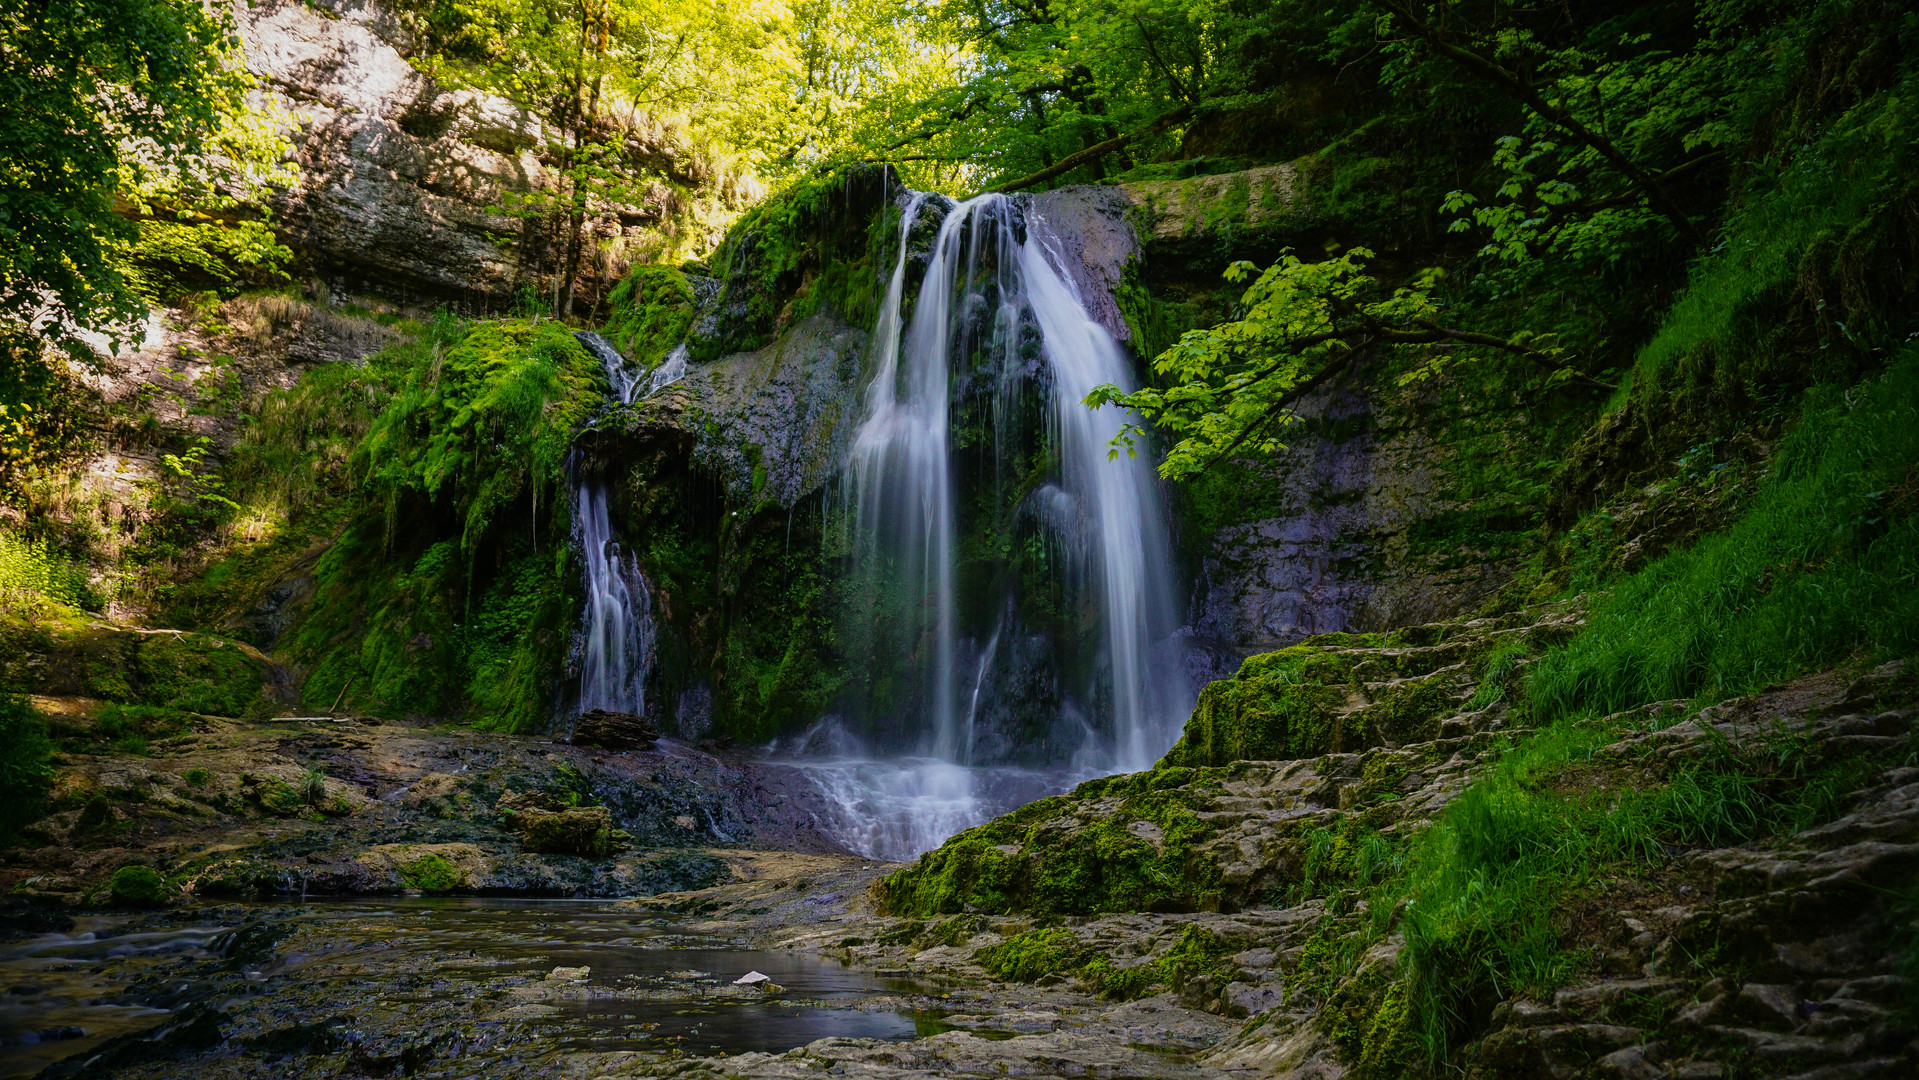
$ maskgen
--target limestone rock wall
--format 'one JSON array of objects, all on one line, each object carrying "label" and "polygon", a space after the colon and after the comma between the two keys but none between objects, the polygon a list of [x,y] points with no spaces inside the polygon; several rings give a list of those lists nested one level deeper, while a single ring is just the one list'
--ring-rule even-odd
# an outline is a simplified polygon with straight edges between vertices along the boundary
[{"label": "limestone rock wall", "polygon": [[[525,219],[500,212],[501,195],[543,189],[555,181],[539,152],[549,134],[541,119],[492,94],[442,87],[408,63],[409,35],[381,0],[254,0],[231,5],[249,68],[260,80],[255,103],[286,114],[302,180],[272,200],[278,228],[303,257],[309,273],[335,289],[376,292],[402,300],[454,301],[475,308],[500,305],[519,283],[551,272],[558,255],[556,235],[539,218]],[[598,244],[583,267],[585,297],[595,299],[634,261],[678,259],[691,247],[710,240],[700,214],[662,180],[640,204],[603,216],[590,225]]]}]

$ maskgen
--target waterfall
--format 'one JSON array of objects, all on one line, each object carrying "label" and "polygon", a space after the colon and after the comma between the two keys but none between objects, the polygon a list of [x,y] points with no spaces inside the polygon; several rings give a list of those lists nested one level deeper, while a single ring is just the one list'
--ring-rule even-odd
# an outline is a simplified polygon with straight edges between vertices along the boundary
[{"label": "waterfall", "polygon": [[946,240],[963,222],[963,215],[949,214],[943,223],[911,326],[902,330],[901,312],[910,233],[928,197],[914,193],[902,211],[899,251],[874,336],[878,351],[875,374],[867,390],[867,418],[854,437],[849,469],[855,515],[856,557],[866,568],[886,567],[896,579],[883,584],[868,583],[869,592],[893,587],[905,601],[895,640],[902,644],[931,639],[930,656],[921,656],[919,666],[932,682],[923,709],[930,720],[925,749],[938,759],[956,763],[964,744],[956,702],[953,485],[948,443],[948,310],[958,248]]},{"label": "waterfall", "polygon": [[610,527],[607,493],[603,485],[582,481],[577,484],[574,503],[574,534],[584,557],[586,602],[583,619],[585,638],[579,689],[579,711],[596,709],[645,714],[645,685],[656,653],[651,591],[634,557],[625,551]]},{"label": "waterfall", "polygon": [[[634,556],[624,548],[612,531],[606,486],[581,475],[577,454],[568,467],[573,479],[573,537],[583,555],[586,602],[581,622],[584,636],[578,707],[580,712],[601,709],[639,714],[645,713],[645,687],[656,653],[651,590]],[[582,333],[575,335],[604,366],[611,397],[622,403],[631,403],[642,379],[628,370],[624,356],[598,334]],[[677,351],[680,373],[685,372],[684,347]]]},{"label": "waterfall", "polygon": [[688,350],[685,343],[678,344],[651,374],[643,397],[648,397],[684,377],[687,370]]},{"label": "waterfall", "polygon": [[[983,688],[1003,655],[1001,623],[965,635],[957,586],[961,543],[953,423],[957,386],[997,371],[993,396],[994,484],[999,484],[999,442],[1026,400],[1042,403],[1050,479],[1027,496],[1027,517],[1046,529],[1071,603],[1096,611],[1095,627],[1078,646],[1092,660],[1078,665],[1056,721],[1082,739],[1070,762],[1072,776],[1148,768],[1176,738],[1192,699],[1174,644],[1177,622],[1168,518],[1157,476],[1145,457],[1109,459],[1110,443],[1129,416],[1113,407],[1090,411],[1082,401],[1099,384],[1134,388],[1131,357],[1089,314],[1042,220],[1013,198],[989,194],[953,206],[916,192],[903,199],[896,257],[873,336],[876,363],[846,474],[854,566],[866,610],[856,613],[891,645],[904,670],[882,720],[911,734],[918,757],[883,764],[853,756],[816,770],[827,796],[846,809],[842,840],[856,850],[882,857],[905,858],[1005,808],[980,785],[1026,791],[975,759]],[[945,209],[907,318],[907,270],[914,227],[930,209]]]},{"label": "waterfall", "polygon": [[[644,399],[684,377],[687,370],[688,350],[684,343],[678,344],[651,373],[643,376],[628,369],[625,357],[600,334],[588,332],[576,332],[575,336],[582,344],[604,367],[612,397],[622,404],[630,404],[639,399]],[[644,391],[636,394],[643,385]]]}]

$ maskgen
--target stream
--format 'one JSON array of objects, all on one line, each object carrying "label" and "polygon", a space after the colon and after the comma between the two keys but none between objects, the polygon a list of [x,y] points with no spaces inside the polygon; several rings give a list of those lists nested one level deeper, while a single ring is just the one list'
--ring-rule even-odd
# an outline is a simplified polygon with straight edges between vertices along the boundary
[{"label": "stream", "polygon": [[[55,1076],[81,1065],[114,1038],[164,1026],[172,1016],[218,1008],[224,1035],[254,1049],[284,1045],[289,1053],[349,1047],[371,1060],[407,1053],[457,1054],[463,1070],[483,1074],[557,1053],[632,1050],[710,1054],[786,1050],[830,1035],[900,1041],[944,1030],[933,1013],[912,1010],[901,997],[936,991],[918,982],[853,968],[814,954],[764,950],[679,930],[675,918],[599,902],[473,898],[381,898],[179,909],[160,915],[89,916],[69,930],[0,945],[0,1078],[29,1077],[56,1063]],[[776,990],[733,985],[751,970],[769,977]]]}]

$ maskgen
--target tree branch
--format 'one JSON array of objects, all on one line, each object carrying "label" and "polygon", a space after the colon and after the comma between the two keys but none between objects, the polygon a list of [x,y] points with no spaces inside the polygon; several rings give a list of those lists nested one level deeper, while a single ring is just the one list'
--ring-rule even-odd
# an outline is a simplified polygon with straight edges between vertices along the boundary
[{"label": "tree branch", "polygon": [[1425,328],[1425,334],[1403,331],[1381,326],[1376,331],[1382,339],[1399,344],[1422,344],[1445,340],[1496,349],[1524,357],[1553,372],[1571,371],[1573,380],[1594,388],[1610,392],[1617,390],[1617,386],[1589,376],[1559,362],[1547,354],[1493,335],[1442,327],[1427,320],[1420,320],[1419,325]]},{"label": "tree branch", "polygon": [[1100,158],[1123,147],[1132,140],[1148,137],[1191,117],[1191,106],[1183,106],[1143,127],[1097,144],[1063,158],[1053,165],[1030,175],[989,188],[985,193],[1005,193],[1021,190],[1057,177],[1080,165]]},{"label": "tree branch", "polygon": [[1318,388],[1349,366],[1352,359],[1370,342],[1363,340],[1356,346],[1348,346],[1347,351],[1304,382],[1297,384],[1278,398],[1257,418],[1246,426],[1236,438],[1223,449],[1211,457],[1196,471],[1203,472],[1230,455],[1257,431],[1271,421],[1285,408]]},{"label": "tree branch", "polygon": [[1656,179],[1628,157],[1609,140],[1592,130],[1567,111],[1546,101],[1530,83],[1486,57],[1451,42],[1443,31],[1418,19],[1407,6],[1394,0],[1370,0],[1374,5],[1402,20],[1414,34],[1426,40],[1439,52],[1478,76],[1500,88],[1544,119],[1572,134],[1604,158],[1638,187],[1655,209],[1668,219],[1684,238],[1696,246],[1703,245],[1705,237],[1670,197]]}]

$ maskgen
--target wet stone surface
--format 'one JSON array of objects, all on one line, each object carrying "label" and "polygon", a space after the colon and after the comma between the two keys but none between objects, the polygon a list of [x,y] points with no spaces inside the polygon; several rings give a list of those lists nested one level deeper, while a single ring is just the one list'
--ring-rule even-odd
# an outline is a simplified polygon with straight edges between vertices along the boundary
[{"label": "wet stone surface", "polygon": [[[562,1059],[583,1053],[640,1053],[642,1057],[780,1052],[827,1036],[894,1041],[942,1031],[935,983],[856,968],[816,953],[754,948],[744,940],[687,931],[674,916],[598,902],[393,898],[178,909],[164,914],[81,918],[71,931],[16,940],[0,956],[7,992],[0,1016],[0,1075],[170,1075],[192,1060],[195,1075],[259,1075],[266,1066],[295,1075],[554,1075]],[[734,982],[755,970],[768,978],[750,986]]]}]

